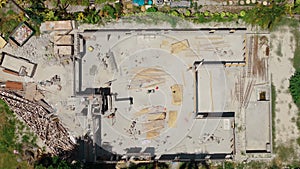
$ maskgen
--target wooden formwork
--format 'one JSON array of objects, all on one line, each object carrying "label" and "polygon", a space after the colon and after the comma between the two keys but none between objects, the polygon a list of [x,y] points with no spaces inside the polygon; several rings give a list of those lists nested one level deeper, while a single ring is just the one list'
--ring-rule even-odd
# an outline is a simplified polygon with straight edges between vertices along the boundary
[{"label": "wooden formwork", "polygon": [[171,86],[172,98],[172,104],[175,105],[181,105],[183,96],[183,86],[179,84],[176,84]]},{"label": "wooden formwork", "polygon": [[168,127],[176,127],[177,116],[178,112],[176,111],[169,111],[168,114]]}]

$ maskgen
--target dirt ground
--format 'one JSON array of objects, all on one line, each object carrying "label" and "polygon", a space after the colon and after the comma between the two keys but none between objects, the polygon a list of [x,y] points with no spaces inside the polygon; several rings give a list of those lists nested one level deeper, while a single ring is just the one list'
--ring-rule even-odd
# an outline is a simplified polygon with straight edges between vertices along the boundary
[{"label": "dirt ground", "polygon": [[[295,40],[292,34],[288,28],[282,28],[282,30],[271,33],[271,52],[270,69],[272,76],[272,81],[276,89],[276,107],[275,111],[276,113],[275,125],[276,129],[276,145],[279,145],[281,143],[285,144],[295,139],[299,136],[299,132],[294,121],[297,117],[297,106],[293,102],[292,97],[289,92],[289,79],[293,74],[295,70],[293,67],[292,59],[293,59],[295,47]],[[297,143],[294,141],[295,145]]]}]

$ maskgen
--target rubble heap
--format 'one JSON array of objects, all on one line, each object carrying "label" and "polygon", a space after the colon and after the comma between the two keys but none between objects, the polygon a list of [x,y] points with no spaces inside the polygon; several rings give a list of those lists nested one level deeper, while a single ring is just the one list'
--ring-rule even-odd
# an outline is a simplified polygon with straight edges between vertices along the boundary
[{"label": "rubble heap", "polygon": [[0,99],[3,99],[10,107],[12,111],[13,111],[23,119],[31,129],[33,131],[43,140],[45,144],[49,147],[53,154],[57,155],[65,151],[69,151],[74,149],[75,145],[70,138],[68,133],[66,129],[57,119],[58,118],[53,118],[53,114],[49,112],[42,106],[37,102],[32,102],[15,95],[13,92],[0,90]]}]

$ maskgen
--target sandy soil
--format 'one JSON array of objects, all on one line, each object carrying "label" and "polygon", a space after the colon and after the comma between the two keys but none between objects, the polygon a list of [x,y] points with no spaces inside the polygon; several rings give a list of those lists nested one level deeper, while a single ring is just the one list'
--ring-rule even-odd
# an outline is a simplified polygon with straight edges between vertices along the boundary
[{"label": "sandy soil", "polygon": [[294,103],[288,89],[289,85],[289,79],[293,74],[295,70],[292,63],[293,54],[295,49],[295,41],[291,32],[285,27],[284,30],[278,31],[271,34],[271,55],[272,57],[270,61],[270,72],[271,70],[273,84],[275,85],[276,91],[276,118],[275,122],[276,132],[276,141],[275,139],[277,145],[281,143],[286,143],[293,139],[296,139],[299,135],[299,131],[298,131],[295,123],[292,119],[297,117],[297,113],[298,109]]}]

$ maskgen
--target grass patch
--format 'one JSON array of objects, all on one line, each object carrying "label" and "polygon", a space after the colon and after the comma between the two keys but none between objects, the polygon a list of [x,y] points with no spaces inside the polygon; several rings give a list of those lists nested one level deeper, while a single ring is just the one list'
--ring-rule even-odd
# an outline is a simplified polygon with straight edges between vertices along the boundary
[{"label": "grass patch", "polygon": [[298,30],[299,28],[292,30],[293,36],[294,34],[295,42],[295,49],[293,61],[293,65],[296,70],[300,71],[300,31]]},{"label": "grass patch", "polygon": [[3,35],[3,36],[7,41],[9,37],[9,35],[19,24],[20,22],[18,19],[19,16],[14,11],[10,10],[6,12],[0,11],[0,31]]},{"label": "grass patch", "polygon": [[273,84],[272,82],[271,87],[271,91],[272,99],[271,97],[272,111],[272,137],[273,149],[275,149],[276,145],[275,143],[276,135],[275,118],[276,120],[276,89],[274,85]]},{"label": "grass patch", "polygon": [[196,168],[196,166],[195,168],[196,163],[190,162],[182,162],[179,167],[179,169],[183,169]]},{"label": "grass patch", "polygon": [[293,18],[287,18],[285,17],[281,19],[281,21],[276,24],[276,26],[270,31],[278,31],[283,27],[287,27],[291,29],[293,31],[291,31],[294,36],[295,43],[295,49],[293,61],[293,65],[296,70],[300,70],[300,38],[299,25],[300,27],[299,21]]},{"label": "grass patch", "polygon": [[[61,0],[60,3],[63,5],[69,4],[72,5],[78,5],[89,6],[89,0]],[[55,7],[57,7],[59,4],[59,1],[55,0],[51,0],[51,4]],[[95,2],[96,4],[97,0]]]},{"label": "grass patch", "polygon": [[296,121],[296,125],[299,131],[300,129],[300,116],[298,111],[298,116]]},{"label": "grass patch", "polygon": [[270,31],[279,31],[281,28],[286,26],[290,28],[297,29],[298,29],[299,25],[299,21],[293,18],[290,18],[284,17],[279,21],[281,22],[279,22],[275,25],[273,27]]},{"label": "grass patch", "polygon": [[300,141],[299,136],[297,140],[292,140],[288,143],[284,145],[285,144],[281,144],[277,146],[276,151],[277,156],[276,159],[273,159],[279,164],[281,164],[281,168],[283,168],[283,166],[290,166],[290,168],[298,168],[300,167],[300,163],[299,158],[297,154],[297,150],[293,143],[295,141]]},{"label": "grass patch", "polygon": [[252,161],[248,163],[247,163],[245,168],[254,169],[264,169],[268,168],[268,163],[260,161]]},{"label": "grass patch", "polygon": [[[10,169],[11,168],[32,168],[34,167],[27,163],[26,159],[26,155],[24,155],[25,146],[27,150],[32,150],[27,148],[30,147],[36,147],[36,141],[37,137],[25,127],[25,125],[15,117],[15,115],[4,101],[0,100],[0,168]],[[20,153],[14,154],[14,150],[16,150]]]},{"label": "grass patch", "polygon": [[95,0],[95,4],[102,4],[111,2],[115,2],[115,0]]},{"label": "grass patch", "polygon": [[[289,91],[291,94],[293,98],[294,103],[297,105],[298,109],[300,109],[300,103],[298,95],[299,95],[299,85],[300,81],[299,77],[300,67],[300,34],[299,27],[300,25],[298,20],[287,18],[285,18],[277,25],[276,30],[281,27],[286,26],[290,28],[293,35],[294,35],[292,40],[291,38],[291,42],[295,40],[295,48],[293,60],[293,67],[294,67],[296,71],[294,75],[290,78],[290,82]],[[283,161],[287,160],[288,155],[295,153],[294,152],[293,148],[289,147],[285,147],[281,146],[282,147],[278,147],[278,152],[279,156]],[[296,118],[294,117],[292,118],[292,122],[295,122],[298,129],[299,131],[300,129],[300,113],[299,111]],[[296,141],[299,146],[300,144],[300,137],[298,137]],[[289,110],[291,107],[290,102],[289,104]]]},{"label": "grass patch", "polygon": [[[22,160],[21,154],[22,150],[21,151],[22,146],[17,142],[18,137],[16,133],[16,125],[18,122],[15,118],[15,116],[11,110],[9,108],[4,101],[0,100],[0,152],[0,168],[10,169],[11,168],[31,168],[27,163],[27,162]],[[17,149],[20,153],[19,155],[12,152]]]},{"label": "grass patch", "polygon": [[297,139],[297,143],[300,147],[300,137],[298,137]]},{"label": "grass patch", "polygon": [[280,144],[282,145],[278,145],[276,149],[277,154],[279,159],[284,162],[292,161],[297,160],[297,156],[293,146],[291,145],[293,144],[291,144],[287,146]]},{"label": "grass patch", "polygon": [[282,51],[282,44],[280,41],[277,47],[276,54],[277,55],[281,57],[283,56]]}]

